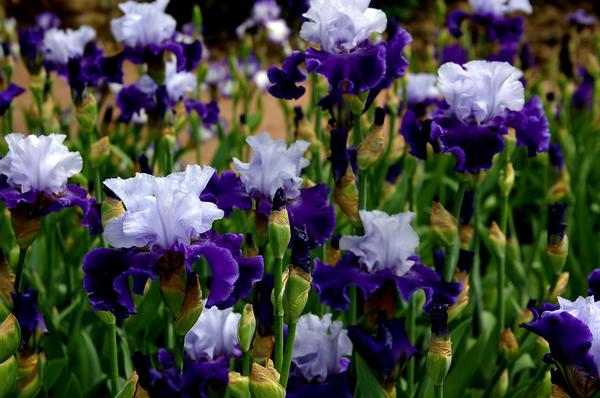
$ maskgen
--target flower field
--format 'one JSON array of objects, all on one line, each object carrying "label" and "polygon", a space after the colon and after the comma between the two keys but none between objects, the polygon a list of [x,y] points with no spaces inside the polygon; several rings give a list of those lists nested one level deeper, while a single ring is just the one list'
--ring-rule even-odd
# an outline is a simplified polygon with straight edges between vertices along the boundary
[{"label": "flower field", "polygon": [[[588,398],[600,396],[600,159],[600,32],[592,1],[561,13],[547,3],[524,0],[398,2],[362,0],[256,0],[239,9],[250,11],[235,28],[214,32],[214,13],[232,6],[207,0],[188,7],[168,0],[116,2],[111,19],[92,27],[44,10],[25,18],[0,5],[0,397],[350,398]],[[241,10],[232,10],[228,27]]]}]

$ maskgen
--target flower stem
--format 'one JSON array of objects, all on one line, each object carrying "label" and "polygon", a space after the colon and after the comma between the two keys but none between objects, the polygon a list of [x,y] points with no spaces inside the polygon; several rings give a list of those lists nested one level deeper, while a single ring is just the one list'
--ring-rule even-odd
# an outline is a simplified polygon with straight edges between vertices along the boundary
[{"label": "flower stem", "polygon": [[[504,297],[505,290],[506,268],[506,245],[504,248],[504,252],[500,254],[498,266],[497,287],[498,323],[498,339],[500,339],[500,335],[505,325],[505,314],[506,310],[505,305],[505,295]],[[502,197],[502,203],[500,224],[500,228],[503,233],[506,234],[507,226],[508,204],[509,197],[507,195]]]},{"label": "flower stem", "polygon": [[[416,319],[417,313],[416,309],[415,296],[412,296],[409,301],[408,318],[408,325],[409,342],[416,342]],[[408,386],[407,390],[409,394],[413,394],[415,383],[415,357],[410,357],[407,367],[407,382]]]},{"label": "flower stem", "polygon": [[109,358],[110,362],[110,380],[111,392],[114,397],[118,392],[118,377],[118,353],[117,346],[116,325],[116,321],[109,324],[108,327]]},{"label": "flower stem", "polygon": [[19,253],[18,261],[16,269],[16,274],[14,286],[16,292],[20,293],[22,292],[22,283],[24,268],[24,266],[26,254],[28,247],[21,247]]},{"label": "flower stem", "polygon": [[443,385],[434,385],[434,397],[437,398],[443,398],[444,394],[443,393]]},{"label": "flower stem", "polygon": [[288,380],[291,364],[291,359],[292,355],[296,331],[296,322],[293,322],[288,325],[288,330],[286,342],[285,349],[283,364],[281,372],[280,383],[286,389]]},{"label": "flower stem", "polygon": [[464,197],[466,190],[467,185],[465,181],[460,181],[458,190],[455,198],[455,202],[453,212],[453,216],[457,221],[457,225],[458,231],[457,231],[455,240],[451,248],[449,261],[445,264],[444,275],[444,279],[447,281],[451,281],[457,264],[460,248],[460,214]]},{"label": "flower stem", "polygon": [[245,351],[242,355],[242,360],[243,364],[242,373],[243,376],[248,376],[250,373],[250,367],[251,363],[250,358],[250,353],[249,351]]},{"label": "flower stem", "polygon": [[283,312],[281,296],[282,288],[282,259],[276,257],[274,267],[274,306],[275,336],[275,368],[280,372],[283,360]]}]

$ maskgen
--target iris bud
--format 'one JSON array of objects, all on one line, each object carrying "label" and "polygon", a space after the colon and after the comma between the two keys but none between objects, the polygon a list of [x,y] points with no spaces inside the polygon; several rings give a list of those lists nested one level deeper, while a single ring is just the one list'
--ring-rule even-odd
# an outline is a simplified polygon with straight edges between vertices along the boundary
[{"label": "iris bud", "polygon": [[11,312],[7,317],[0,325],[0,362],[3,362],[15,354],[20,344],[21,336],[20,327],[15,316]]},{"label": "iris bud", "polygon": [[92,166],[97,167],[105,161],[107,160],[110,154],[110,142],[108,136],[104,136],[92,144],[90,153],[91,157]]},{"label": "iris bud", "polygon": [[566,290],[569,280],[569,276],[571,275],[567,272],[562,272],[559,276],[555,284],[553,289],[549,294],[549,301],[555,301],[558,297],[563,295]]},{"label": "iris bud", "polygon": [[14,396],[14,391],[16,386],[17,376],[17,362],[15,356],[10,356],[4,361],[0,365],[0,380],[2,381],[0,384],[0,398],[6,398]]},{"label": "iris bud", "polygon": [[125,211],[125,208],[123,204],[120,200],[113,198],[109,196],[106,196],[103,201],[101,208],[102,218],[102,223],[104,228],[107,222],[111,219],[120,217]]},{"label": "iris bud", "polygon": [[568,254],[568,237],[566,233],[567,224],[564,219],[565,217],[566,205],[562,203],[556,203],[548,206],[548,242],[546,251],[553,271],[557,276],[561,272],[566,262]]},{"label": "iris bud", "polygon": [[493,221],[490,227],[489,232],[489,236],[488,236],[491,247],[493,251],[498,258],[505,256],[507,243],[505,234],[500,229],[497,223]]},{"label": "iris bud", "polygon": [[232,398],[251,398],[250,392],[249,381],[249,377],[243,376],[239,373],[230,371],[229,374],[229,379],[227,387],[228,396]]},{"label": "iris bud", "polygon": [[[358,94],[342,94],[343,101],[346,104],[353,114],[358,115],[362,114],[365,106],[366,97],[365,92]],[[342,85],[346,84],[345,81]]]},{"label": "iris bud", "polygon": [[364,138],[358,148],[358,164],[360,170],[367,170],[380,158],[384,151],[385,145],[385,141],[383,128],[386,112],[384,108],[377,108],[375,112],[375,118],[374,123],[370,130]]},{"label": "iris bud", "polygon": [[305,140],[313,145],[318,145],[318,142],[315,131],[312,125],[305,117],[301,107],[298,106],[294,108],[295,116],[294,120],[295,122],[296,130],[295,134],[297,139]]},{"label": "iris bud", "polygon": [[[15,276],[11,271],[9,267],[8,262],[2,250],[0,250],[0,308],[4,304],[10,306],[12,305],[12,298],[11,294],[13,291]],[[4,316],[0,310],[0,318],[1,320]]]},{"label": "iris bud", "polygon": [[279,383],[280,375],[274,367],[273,362],[269,359],[266,364],[266,366],[262,366],[255,362],[252,366],[252,370],[249,379],[249,385],[252,398],[284,398],[286,394],[285,390]]},{"label": "iris bud", "polygon": [[504,369],[492,391],[491,397],[496,398],[503,398],[506,394],[508,389],[509,377],[508,369]]},{"label": "iris bud", "polygon": [[432,331],[430,348],[427,354],[426,363],[427,372],[431,378],[434,385],[439,386],[443,385],[447,373],[451,365],[452,359],[452,345],[448,328],[448,306],[444,304],[432,304],[431,315]]},{"label": "iris bud", "polygon": [[241,350],[244,352],[248,352],[250,350],[252,342],[256,329],[256,319],[254,313],[252,304],[246,304],[242,313],[238,328],[238,338]]},{"label": "iris bud", "polygon": [[18,357],[17,381],[18,392],[17,398],[33,398],[39,393],[42,384],[41,375],[41,365],[40,356],[33,354],[25,357],[21,356]]},{"label": "iris bud", "polygon": [[199,280],[195,273],[191,273],[187,278],[187,283],[184,300],[179,313],[175,318],[175,333],[182,336],[186,334],[191,329],[198,319],[201,313],[203,308],[202,293]]},{"label": "iris bud", "polygon": [[200,6],[196,3],[193,8],[193,12],[192,19],[195,30],[195,35],[200,35],[202,31],[203,19],[203,18]]},{"label": "iris bud", "polygon": [[291,238],[291,233],[288,213],[285,206],[286,197],[283,189],[279,188],[276,192],[273,198],[273,203],[272,210],[269,216],[268,229],[269,242],[273,251],[274,258],[283,259]]},{"label": "iris bud", "polygon": [[502,197],[508,197],[514,185],[515,180],[515,176],[514,169],[512,163],[508,163],[505,169],[500,171],[499,182],[499,186]]},{"label": "iris bud", "polygon": [[261,336],[257,333],[253,341],[252,348],[252,357],[256,363],[257,362],[265,363],[271,355],[273,351],[274,343],[274,335]]},{"label": "iris bud", "polygon": [[507,363],[513,360],[518,356],[519,352],[519,345],[514,334],[511,329],[508,327],[501,331],[499,346],[498,348],[500,354]]},{"label": "iris bud", "polygon": [[356,177],[350,167],[346,171],[346,173],[336,185],[334,192],[334,200],[342,212],[349,220],[353,225],[359,225],[360,223],[358,208],[359,200],[359,192],[356,183]]},{"label": "iris bud", "polygon": [[73,99],[76,101],[75,114],[77,120],[80,126],[81,130],[87,134],[91,134],[96,124],[98,113],[98,108],[96,99],[94,95],[90,92],[87,89],[83,97],[79,102],[78,99]]},{"label": "iris bud", "polygon": [[432,205],[430,219],[432,231],[436,234],[437,237],[447,245],[453,245],[457,237],[457,221],[443,206],[439,201],[435,200]]},{"label": "iris bud", "polygon": [[41,227],[42,221],[42,217],[33,215],[29,208],[17,207],[10,210],[11,216],[11,221],[17,242],[20,248],[28,248],[34,240]]},{"label": "iris bud", "polygon": [[291,266],[289,270],[287,282],[283,299],[283,305],[286,323],[290,324],[296,322],[302,313],[307,303],[312,281],[312,276],[300,268]]}]

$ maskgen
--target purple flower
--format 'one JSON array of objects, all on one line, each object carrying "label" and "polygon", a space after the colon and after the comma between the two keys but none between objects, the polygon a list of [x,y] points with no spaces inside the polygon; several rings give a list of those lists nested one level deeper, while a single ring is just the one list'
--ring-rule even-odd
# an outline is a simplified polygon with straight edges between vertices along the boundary
[{"label": "purple flower", "polygon": [[534,157],[536,153],[548,151],[550,143],[550,132],[548,122],[539,97],[535,96],[525,103],[521,112],[513,112],[509,114],[507,122],[508,126],[516,129],[517,146],[527,147],[528,155]]},{"label": "purple flower", "polygon": [[423,289],[426,295],[426,306],[434,299],[439,302],[453,304],[460,290],[460,284],[443,282],[436,272],[421,264],[415,254],[420,239],[410,225],[413,213],[402,213],[392,216],[376,210],[371,212],[359,211],[365,230],[364,236],[343,236],[340,240],[340,249],[348,251],[335,266],[327,265],[316,259],[313,277],[315,287],[322,301],[334,309],[341,310],[349,308],[350,303],[348,292],[349,286],[356,286],[363,297],[367,298],[387,281],[392,281],[398,288],[402,297],[407,300],[415,290]]},{"label": "purple flower", "polygon": [[553,383],[558,385],[570,395],[581,397],[593,397],[600,389],[600,336],[600,326],[597,322],[600,318],[600,309],[599,302],[595,302],[593,297],[580,297],[574,302],[558,297],[559,306],[546,305],[541,311],[534,310],[534,321],[520,325],[545,339],[550,347],[550,353],[545,355],[543,361],[556,365],[553,376]]},{"label": "purple flower", "polygon": [[398,372],[409,359],[417,353],[417,350],[408,339],[405,329],[403,320],[397,319],[386,320],[382,315],[380,317],[377,328],[374,333],[365,330],[359,326],[349,326],[348,331],[348,335],[356,351],[376,373],[384,384],[387,385],[395,382]]},{"label": "purple flower", "polygon": [[568,225],[565,221],[565,214],[567,205],[564,203],[558,202],[548,206],[548,242],[559,242],[563,239]]},{"label": "purple flower", "polygon": [[36,25],[41,28],[45,30],[49,30],[53,28],[57,28],[60,26],[61,22],[58,16],[51,12],[42,12],[36,16]]},{"label": "purple flower", "polygon": [[69,152],[67,147],[62,143],[67,136],[59,134],[53,134],[46,136],[39,136],[33,135],[25,136],[14,132],[5,137],[9,147],[9,152],[4,158],[0,159],[0,198],[10,210],[25,211],[29,217],[40,217],[51,212],[57,212],[66,207],[77,206],[81,208],[83,212],[82,224],[88,228],[93,235],[102,231],[98,206],[94,198],[89,198],[85,190],[75,185],[67,184],[68,178],[80,172],[82,167],[82,158],[78,152]]},{"label": "purple flower", "polygon": [[44,37],[44,29],[36,26],[37,27],[25,28],[19,28],[18,34],[19,38],[20,53],[25,62],[26,67],[31,73],[36,74],[38,73],[42,65],[43,57],[42,44]]},{"label": "purple flower", "polygon": [[21,94],[26,90],[14,84],[10,83],[6,89],[0,92],[0,116],[3,116],[9,108],[12,102],[15,97]]},{"label": "purple flower", "polygon": [[402,120],[400,131],[410,148],[409,153],[414,156],[425,161],[427,153],[427,143],[434,143],[433,138],[442,134],[441,128],[434,120],[426,120],[422,122],[418,120],[415,114],[412,110],[408,110],[405,114]]},{"label": "purple flower", "polygon": [[23,293],[11,293],[13,302],[13,307],[12,311],[18,321],[21,331],[21,346],[25,346],[36,332],[47,333],[48,331],[45,324],[43,315],[39,312],[37,300],[38,298],[38,292],[26,287]]},{"label": "purple flower", "polygon": [[594,296],[594,300],[596,301],[600,300],[600,269],[596,269],[590,273],[588,277],[588,294]]},{"label": "purple flower", "polygon": [[559,143],[552,143],[549,147],[549,157],[551,165],[558,171],[562,170],[564,166],[564,159],[562,151]]},{"label": "purple flower", "polygon": [[448,62],[452,62],[457,64],[462,65],[468,62],[468,54],[466,50],[459,44],[454,44],[450,45],[446,45],[442,51],[441,60],[441,65]]},{"label": "purple flower", "polygon": [[595,79],[583,66],[579,66],[579,74],[581,78],[581,82],[580,83],[573,94],[572,101],[572,106],[579,109],[591,109],[593,104],[594,89]]},{"label": "purple flower", "polygon": [[230,214],[234,208],[246,211],[251,210],[253,205],[252,200],[246,192],[241,180],[233,171],[224,171],[219,178],[218,173],[214,173],[201,196],[201,200],[214,203],[222,210],[224,211],[226,216]]},{"label": "purple flower", "polygon": [[307,77],[299,70],[298,66],[306,60],[304,54],[298,51],[293,51],[286,59],[283,64],[281,69],[273,66],[267,72],[271,85],[268,89],[270,94],[277,98],[286,99],[298,99],[304,94],[305,88],[301,86],[297,86],[297,83],[303,82]]}]

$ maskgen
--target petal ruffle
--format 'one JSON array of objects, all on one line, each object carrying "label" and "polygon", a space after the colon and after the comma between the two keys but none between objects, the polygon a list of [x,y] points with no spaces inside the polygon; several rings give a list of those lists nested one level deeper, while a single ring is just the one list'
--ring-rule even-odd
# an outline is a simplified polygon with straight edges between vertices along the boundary
[{"label": "petal ruffle", "polygon": [[335,211],[332,205],[329,204],[329,187],[324,184],[319,184],[309,188],[304,188],[300,190],[300,197],[287,201],[287,208],[289,215],[291,227],[301,228],[304,224],[306,226],[311,244],[318,246],[326,242],[332,235],[335,225]]},{"label": "petal ruffle", "polygon": [[224,211],[226,216],[230,214],[234,208],[242,210],[250,210],[252,207],[252,199],[246,192],[240,178],[233,171],[225,171],[219,177],[216,172],[212,176],[206,187],[201,194],[201,200],[215,203],[220,209]]},{"label": "petal ruffle", "polygon": [[299,99],[305,92],[305,88],[296,84],[302,82],[306,79],[306,76],[302,73],[298,67],[301,63],[305,62],[305,54],[299,51],[293,51],[284,61],[281,69],[276,67],[269,68],[267,72],[269,80],[272,84],[268,89],[270,94],[277,98],[290,100],[293,99]]},{"label": "petal ruffle", "polygon": [[529,156],[534,156],[539,152],[545,152],[549,150],[550,140],[550,134],[548,122],[539,97],[534,96],[526,103],[520,112],[511,112],[508,117],[507,125],[514,128],[516,132],[517,142],[517,146],[527,146]]}]

